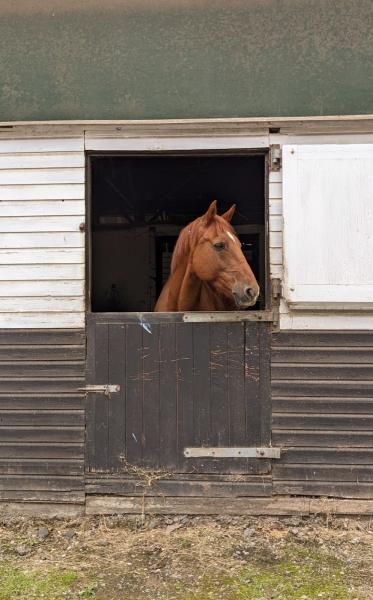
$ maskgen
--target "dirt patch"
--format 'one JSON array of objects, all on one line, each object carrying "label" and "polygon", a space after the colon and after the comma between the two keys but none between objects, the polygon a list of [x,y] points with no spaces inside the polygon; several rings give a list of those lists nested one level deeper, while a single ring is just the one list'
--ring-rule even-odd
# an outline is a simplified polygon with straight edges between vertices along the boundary
[{"label": "dirt patch", "polygon": [[314,599],[335,600],[373,600],[373,524],[369,521],[286,518],[282,519],[227,517],[146,517],[119,517],[48,521],[4,518],[0,522],[0,600],[50,600],[90,598],[97,600],[223,600],[309,600]]}]

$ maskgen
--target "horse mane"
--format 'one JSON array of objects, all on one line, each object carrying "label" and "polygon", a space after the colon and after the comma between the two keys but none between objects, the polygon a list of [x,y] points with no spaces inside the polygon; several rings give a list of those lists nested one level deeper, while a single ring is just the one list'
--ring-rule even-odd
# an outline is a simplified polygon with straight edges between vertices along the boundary
[{"label": "horse mane", "polygon": [[178,238],[172,255],[171,266],[171,274],[174,273],[180,264],[196,245],[200,236],[201,230],[203,227],[207,229],[214,226],[215,230],[215,234],[229,232],[234,234],[234,229],[227,221],[220,216],[217,215],[213,217],[211,224],[206,226],[203,222],[204,216],[199,217],[183,228],[180,233]]}]

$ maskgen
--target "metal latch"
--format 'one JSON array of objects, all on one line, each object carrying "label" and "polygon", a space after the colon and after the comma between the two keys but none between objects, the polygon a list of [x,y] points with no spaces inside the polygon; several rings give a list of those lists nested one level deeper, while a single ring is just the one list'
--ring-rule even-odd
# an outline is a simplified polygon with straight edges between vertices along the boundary
[{"label": "metal latch", "polygon": [[108,397],[110,397],[112,393],[116,393],[120,392],[120,385],[114,384],[105,384],[101,385],[88,385],[83,388],[78,388],[78,391],[88,393],[101,393]]},{"label": "metal latch", "polygon": [[184,456],[188,458],[267,458],[278,459],[281,455],[281,449],[277,447],[276,448],[272,447],[188,447],[184,449]]}]

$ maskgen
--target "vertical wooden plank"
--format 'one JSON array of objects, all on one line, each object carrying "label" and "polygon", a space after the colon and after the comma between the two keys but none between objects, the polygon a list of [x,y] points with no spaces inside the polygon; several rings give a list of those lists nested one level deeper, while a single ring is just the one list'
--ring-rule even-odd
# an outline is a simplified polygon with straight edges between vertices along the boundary
[{"label": "vertical wooden plank", "polygon": [[[95,401],[87,394],[85,394],[85,408],[86,432],[85,470],[89,472],[94,469],[95,439]],[[86,377],[86,384],[95,384],[95,322],[89,318],[87,320],[87,354]]]},{"label": "vertical wooden plank", "polygon": [[[262,394],[268,392],[270,383],[269,374],[268,354],[269,350],[269,340],[265,333],[267,325],[264,323],[246,323],[245,358],[245,391],[247,402],[247,440],[248,446],[261,446],[263,442],[262,433],[266,427],[270,426],[269,422],[264,424],[263,400],[267,402],[266,398],[263,399]],[[270,461],[262,459],[250,459],[248,462],[251,473],[266,474],[270,471]],[[268,376],[268,382],[262,379]],[[260,369],[263,362],[263,370]],[[265,418],[269,418],[267,412]],[[260,334],[263,330],[263,336]]]},{"label": "vertical wooden plank", "polygon": [[[227,329],[227,400],[226,398],[229,425],[227,446],[247,446],[247,405],[245,393],[245,323],[230,323],[226,325]],[[214,463],[215,471],[221,473],[243,473],[252,472],[252,467],[248,459],[223,459]]]},{"label": "vertical wooden plank", "polygon": [[142,357],[143,329],[139,324],[133,325],[126,325],[126,414],[125,418],[126,426],[126,461],[130,464],[137,464],[141,463],[143,442],[143,390]]},{"label": "vertical wooden plank", "polygon": [[229,414],[229,446],[245,446],[247,442],[246,429],[247,417],[246,412],[247,408],[245,394],[245,323],[230,323],[228,326],[228,392]]},{"label": "vertical wooden plank", "polygon": [[271,414],[272,410],[271,403],[271,339],[270,324],[266,323],[258,323],[259,335],[259,346],[260,350],[259,355],[259,381],[260,389],[261,411],[261,445],[265,446],[270,444],[271,438]]},{"label": "vertical wooden plank", "polygon": [[[89,402],[91,396],[94,403],[95,418],[93,435],[95,440],[92,461],[92,470],[97,471],[107,471],[109,466],[108,463],[108,430],[109,426],[108,399],[104,394],[89,394]],[[107,323],[97,323],[95,327],[95,382],[97,385],[109,383],[108,378],[108,327]]]},{"label": "vertical wooden plank", "polygon": [[194,467],[190,460],[185,458],[183,454],[184,448],[193,445],[194,433],[194,417],[193,394],[193,325],[189,323],[176,324],[177,369],[177,430],[178,452],[178,471],[191,471]]},{"label": "vertical wooden plank", "polygon": [[261,439],[261,415],[260,396],[259,373],[259,349],[258,326],[257,322],[246,322],[245,327],[245,394],[247,405],[247,419],[246,423],[247,431],[247,438],[246,442],[248,446],[259,446]]},{"label": "vertical wooden plank", "polygon": [[210,370],[211,400],[210,404],[211,444],[214,446],[227,446],[229,443],[229,421],[228,398],[228,359],[227,336],[227,325],[224,323],[210,323]]},{"label": "vertical wooden plank", "polygon": [[108,325],[108,357],[109,384],[120,384],[120,392],[113,395],[107,399],[109,416],[108,457],[110,470],[117,471],[122,468],[123,462],[120,457],[125,455],[126,448],[125,439],[125,423],[126,379],[125,364],[126,332],[124,324],[114,323]]},{"label": "vertical wooden plank", "polygon": [[159,467],[160,435],[160,365],[159,342],[159,332],[160,326],[156,324],[152,324],[149,331],[143,330],[143,430],[144,434],[143,463],[145,467],[156,469],[160,468]]},{"label": "vertical wooden plank", "polygon": [[194,446],[211,445],[210,426],[210,327],[208,323],[193,323],[193,389],[194,411]]},{"label": "vertical wooden plank", "polygon": [[176,354],[175,323],[167,323],[160,326],[159,338],[160,358],[160,382],[159,386],[160,394],[160,458],[162,466],[166,469],[171,469],[176,468],[177,462],[177,393],[176,370]]}]

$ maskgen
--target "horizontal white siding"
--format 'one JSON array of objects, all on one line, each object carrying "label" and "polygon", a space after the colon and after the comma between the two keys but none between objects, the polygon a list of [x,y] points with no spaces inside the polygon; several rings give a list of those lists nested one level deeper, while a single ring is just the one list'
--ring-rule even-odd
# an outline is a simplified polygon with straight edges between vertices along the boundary
[{"label": "horizontal white siding", "polygon": [[[65,280],[78,279],[84,280],[84,264],[6,264],[8,265],[0,264],[0,281],[35,281],[46,280],[51,281],[63,279]],[[63,260],[63,256],[61,256],[61,260]]]},{"label": "horizontal white siding", "polygon": [[17,249],[0,249],[0,265],[39,264],[43,265],[50,263],[63,264],[75,263],[81,265],[84,263],[84,248],[51,248],[39,249],[31,248],[26,250],[22,247]]},{"label": "horizontal white siding", "polygon": [[2,233],[0,236],[0,248],[54,248],[69,248],[84,247],[84,236],[78,231],[68,232],[56,232],[52,233],[46,232],[40,232],[30,233],[22,232],[22,236],[18,233]]},{"label": "horizontal white siding", "polygon": [[84,183],[84,170],[78,167],[53,169],[44,167],[45,168],[31,169],[20,169],[22,168],[7,169],[0,170],[0,185],[5,186],[12,185],[16,185],[45,184],[56,184],[64,183],[68,184],[75,183]]},{"label": "horizontal white siding", "polygon": [[11,201],[16,200],[47,200],[51,199],[56,200],[79,199],[84,198],[84,185],[80,184],[60,184],[43,184],[37,185],[33,184],[27,185],[28,184],[1,185],[0,190],[0,200],[7,200]]},{"label": "horizontal white siding", "polygon": [[4,217],[13,216],[16,209],[18,216],[47,216],[62,215],[67,216],[84,215],[85,205],[84,200],[64,200],[57,202],[54,200],[45,200],[41,201],[37,200],[25,200],[21,201],[2,201],[0,204],[0,218]]},{"label": "horizontal white siding", "polygon": [[[57,168],[66,169],[66,152],[57,153],[56,153],[16,154],[3,154],[0,166],[0,174],[3,170],[16,169],[14,170],[29,169],[49,169]],[[84,167],[85,161],[83,152],[69,152],[69,168],[76,167]]]},{"label": "horizontal white siding", "polygon": [[14,215],[13,219],[9,217],[0,218],[0,232],[8,233],[15,232],[23,233],[24,232],[71,232],[79,230],[79,225],[82,221],[83,215],[69,216],[46,216],[26,217]]},{"label": "horizontal white siding", "polygon": [[74,280],[61,279],[57,280],[40,280],[38,281],[32,280],[32,284],[27,280],[20,281],[16,280],[8,281],[0,281],[0,298],[8,297],[12,297],[15,299],[21,297],[34,297],[32,296],[49,297],[58,296],[75,297],[82,296],[83,283],[81,279]]},{"label": "horizontal white siding", "polygon": [[60,297],[37,296],[33,297],[26,297],[14,298],[0,297],[0,313],[8,313],[15,310],[22,312],[31,312],[40,313],[40,311],[53,312],[77,312],[84,310],[84,302],[82,297]]},{"label": "horizontal white siding", "polygon": [[85,268],[85,247],[84,234],[78,228],[85,218],[85,170],[84,141],[82,136],[71,138],[52,138],[0,139],[0,328],[76,328],[84,326],[85,312],[84,290]]}]

